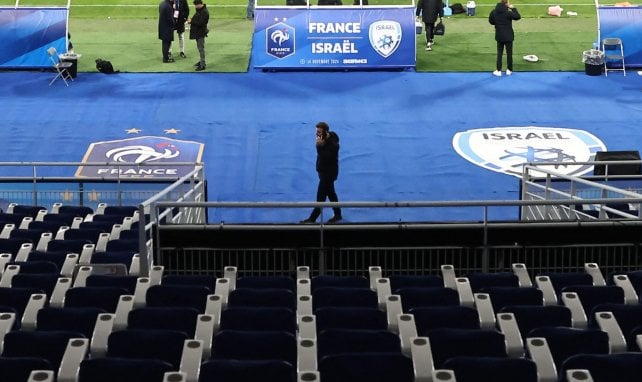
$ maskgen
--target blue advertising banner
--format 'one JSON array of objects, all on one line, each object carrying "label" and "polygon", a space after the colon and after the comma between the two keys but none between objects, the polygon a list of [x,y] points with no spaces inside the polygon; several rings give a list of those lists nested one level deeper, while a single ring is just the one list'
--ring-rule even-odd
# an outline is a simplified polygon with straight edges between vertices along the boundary
[{"label": "blue advertising banner", "polygon": [[633,6],[629,7],[600,6],[597,8],[599,24],[599,42],[601,50],[601,39],[612,37],[618,37],[622,40],[623,44],[625,59],[625,65],[628,67],[642,67],[642,39],[639,38],[642,33],[642,7]]},{"label": "blue advertising banner", "polygon": [[59,53],[66,53],[68,8],[0,8],[0,41],[2,41],[2,48],[0,52],[0,68],[19,68],[23,67],[34,68],[50,68],[52,64],[47,53],[48,47],[55,47]]},{"label": "blue advertising banner", "polygon": [[361,8],[331,8],[257,7],[255,11],[255,27],[252,51],[252,60],[254,68],[318,69],[323,68],[403,68],[414,67],[416,55],[415,37],[414,6],[386,8],[372,6]]}]

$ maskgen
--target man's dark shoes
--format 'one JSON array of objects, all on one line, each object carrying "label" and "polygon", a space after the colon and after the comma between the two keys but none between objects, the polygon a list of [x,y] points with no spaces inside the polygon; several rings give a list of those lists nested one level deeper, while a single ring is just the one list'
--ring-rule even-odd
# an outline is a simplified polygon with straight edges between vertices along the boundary
[{"label": "man's dark shoes", "polygon": [[202,71],[206,69],[206,65],[199,64],[201,65],[197,66],[195,70],[198,71]]},{"label": "man's dark shoes", "polygon": [[342,220],[342,216],[340,215],[336,215],[329,219],[327,223],[330,224],[338,222]]},{"label": "man's dark shoes", "polygon": [[201,65],[200,61],[196,63],[192,66],[197,67]]},{"label": "man's dark shoes", "polygon": [[184,52],[180,52],[179,54],[181,58],[186,58],[186,56]]},{"label": "man's dark shoes", "polygon": [[172,63],[176,61],[174,59],[170,57],[171,58],[165,59],[164,58],[163,63]]},{"label": "man's dark shoes", "polygon": [[314,224],[315,222],[316,221],[309,218],[305,219],[299,222],[302,224]]}]

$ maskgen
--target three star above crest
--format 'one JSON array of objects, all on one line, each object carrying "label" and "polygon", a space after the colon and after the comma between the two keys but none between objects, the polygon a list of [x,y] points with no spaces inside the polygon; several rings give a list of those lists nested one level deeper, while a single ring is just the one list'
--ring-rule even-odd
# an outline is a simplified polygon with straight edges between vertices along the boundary
[{"label": "three star above crest", "polygon": [[165,133],[168,134],[178,134],[178,132],[182,131],[177,129],[176,129],[173,128],[169,129],[165,129]]},{"label": "three star above crest", "polygon": [[141,132],[142,130],[143,129],[131,128],[126,130],[125,130],[127,134],[136,134]]}]

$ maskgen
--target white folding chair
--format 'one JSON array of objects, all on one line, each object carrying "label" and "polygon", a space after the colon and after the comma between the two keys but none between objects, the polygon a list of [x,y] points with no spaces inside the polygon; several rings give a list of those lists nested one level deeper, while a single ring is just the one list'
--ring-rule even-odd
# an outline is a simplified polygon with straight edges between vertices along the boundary
[{"label": "white folding chair", "polygon": [[69,70],[74,63],[60,61],[57,51],[54,47],[47,48],[47,52],[52,62],[52,65],[56,71],[56,76],[50,81],[49,86],[51,86],[56,79],[61,78],[64,82],[67,87],[69,85],[67,80],[73,81],[72,75]]}]

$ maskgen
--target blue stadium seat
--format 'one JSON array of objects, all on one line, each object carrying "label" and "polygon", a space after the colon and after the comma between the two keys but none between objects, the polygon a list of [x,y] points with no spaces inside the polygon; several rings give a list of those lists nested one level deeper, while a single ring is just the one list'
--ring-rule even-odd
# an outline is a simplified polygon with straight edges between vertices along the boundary
[{"label": "blue stadium seat", "polygon": [[534,329],[544,327],[572,327],[572,319],[570,310],[564,306],[558,305],[545,306],[527,305],[510,305],[501,309],[499,313],[513,313],[519,329],[522,339],[525,340],[529,333]]},{"label": "blue stadium seat", "polygon": [[596,305],[609,303],[618,304],[624,304],[624,293],[623,289],[617,286],[597,286],[577,285],[575,286],[569,286],[562,289],[562,292],[572,292],[576,293],[584,310],[584,311],[588,316]]},{"label": "blue stadium seat", "polygon": [[178,370],[180,365],[184,343],[189,338],[184,332],[172,330],[132,329],[113,331],[109,336],[107,348],[107,357],[146,359],[157,359],[171,364],[174,370]]},{"label": "blue stadium seat", "polygon": [[246,277],[241,277],[236,280],[236,289],[242,289],[246,288],[255,289],[286,289],[296,293],[296,282],[293,278],[286,276],[244,276]]},{"label": "blue stadium seat", "polygon": [[611,312],[624,336],[629,351],[641,351],[636,343],[636,335],[639,334],[642,329],[642,305],[608,304],[599,304],[594,307],[592,313],[589,317],[589,327],[596,329],[600,327],[596,322],[595,314],[598,312]]},{"label": "blue stadium seat", "polygon": [[126,295],[129,293],[126,288],[114,287],[89,287],[75,287],[68,290],[65,295],[64,306],[67,307],[95,307],[100,308],[110,313],[114,313],[121,295]]},{"label": "blue stadium seat", "polygon": [[46,294],[50,298],[53,291],[60,277],[57,273],[22,273],[22,269],[20,273],[16,274],[12,279],[11,284],[11,288],[29,288],[39,290]]},{"label": "blue stadium seat", "polygon": [[458,305],[460,304],[459,295],[456,290],[444,287],[440,287],[436,288],[404,288],[397,291],[396,293],[400,296],[403,309],[404,312],[409,312],[412,308],[431,306],[439,306]]},{"label": "blue stadium seat", "polygon": [[291,333],[296,333],[297,328],[295,312],[291,309],[270,307],[229,307],[221,312],[220,330],[262,331],[285,331]]},{"label": "blue stadium seat", "polygon": [[390,275],[388,278],[390,282],[391,291],[395,294],[395,291],[402,288],[429,287],[444,287],[443,279],[439,276],[435,275],[400,275],[396,274],[394,275]]},{"label": "blue stadium seat", "polygon": [[590,371],[593,382],[638,382],[642,373],[642,353],[636,352],[630,353],[602,354],[579,354],[568,358],[561,366],[561,370],[560,375],[565,375],[565,371],[571,369],[585,369]]},{"label": "blue stadium seat", "polygon": [[37,314],[37,321],[36,330],[43,331],[76,331],[81,333],[87,338],[92,338],[94,329],[99,314],[107,312],[103,309],[91,307],[75,308],[62,308],[44,307],[39,310]]},{"label": "blue stadium seat", "polygon": [[29,331],[18,330],[9,332],[5,335],[3,344],[2,357],[10,358],[19,357],[32,357],[46,359],[51,365],[53,370],[58,370],[66,348],[70,339],[75,338],[85,338],[82,333],[75,331]]},{"label": "blue stadium seat", "polygon": [[327,287],[354,288],[369,288],[369,281],[366,277],[360,276],[316,276],[311,278],[311,289],[313,293],[317,288]]},{"label": "blue stadium seat", "polygon": [[388,325],[386,313],[376,308],[364,307],[322,307],[315,310],[316,324],[316,331],[320,332],[327,329],[342,329],[365,330],[387,330]]},{"label": "blue stadium seat", "polygon": [[312,288],[312,295],[313,311],[321,307],[335,306],[354,307],[370,307],[374,308],[378,307],[378,303],[377,294],[368,287],[320,287],[316,288]]},{"label": "blue stadium seat", "polygon": [[17,204],[13,206],[13,209],[11,213],[21,215],[26,215],[35,218],[41,210],[46,210],[46,208],[42,206],[37,206],[25,205]]},{"label": "blue stadium seat", "polygon": [[11,262],[6,265],[16,265],[20,266],[20,273],[50,274],[59,275],[60,272],[58,266],[54,262],[45,260],[37,260],[32,261],[27,261]]},{"label": "blue stadium seat", "polygon": [[108,251],[104,252],[94,252],[91,257],[90,264],[122,264],[128,269],[130,269],[133,257],[138,252],[134,251]]},{"label": "blue stadium seat", "polygon": [[128,315],[127,324],[128,329],[151,330],[174,330],[184,332],[188,338],[194,338],[199,311],[194,308],[186,307],[145,307],[131,310]]},{"label": "blue stadium seat", "polygon": [[593,279],[591,275],[585,272],[545,272],[539,275],[544,276],[548,276],[552,284],[555,291],[558,296],[560,295],[563,288],[571,286],[581,285],[592,286],[593,284]]},{"label": "blue stadium seat", "polygon": [[557,370],[561,370],[562,363],[568,358],[577,354],[609,354],[609,339],[607,333],[596,329],[581,329],[565,327],[541,327],[531,330],[527,337],[541,337],[546,339],[554,362]]},{"label": "blue stadium seat", "polygon": [[320,360],[329,355],[352,353],[401,353],[401,342],[400,338],[397,334],[384,330],[363,330],[341,329],[327,329],[318,333],[317,338],[317,357]]},{"label": "blue stadium seat", "polygon": [[497,312],[506,306],[517,305],[537,305],[542,306],[544,303],[543,294],[540,289],[531,287],[485,287],[480,290],[481,293],[486,293],[489,295],[494,311]]},{"label": "blue stadium seat", "polygon": [[263,288],[259,289],[237,288],[229,293],[228,302],[228,306],[233,307],[251,306],[262,307],[281,307],[296,310],[296,296],[294,292],[289,289],[283,289]]},{"label": "blue stadium seat", "polygon": [[161,282],[162,285],[198,285],[206,287],[210,290],[211,293],[214,293],[216,281],[216,277],[212,275],[163,275]]},{"label": "blue stadium seat", "polygon": [[226,359],[213,359],[205,362],[201,365],[199,378],[198,382],[252,382],[256,381],[267,382],[296,382],[296,369],[291,363],[280,360],[248,360]]},{"label": "blue stadium seat", "polygon": [[461,356],[482,357],[498,357],[503,358],[507,357],[507,351],[503,334],[494,330],[482,330],[460,329],[442,328],[444,329],[434,329],[427,332],[433,357],[434,367],[438,369],[444,368],[444,364],[448,359]]},{"label": "blue stadium seat", "polygon": [[480,293],[482,288],[497,287],[519,287],[519,281],[517,275],[512,272],[474,272],[466,275],[470,283],[473,293]]},{"label": "blue stadium seat", "polygon": [[106,206],[103,215],[115,215],[124,217],[129,216],[133,216],[133,215],[137,210],[138,212],[138,207],[136,206]]},{"label": "blue stadium seat", "polygon": [[94,212],[92,208],[87,206],[73,205],[61,205],[58,209],[58,214],[67,214],[75,216],[85,218],[89,214],[93,214]]},{"label": "blue stadium seat", "polygon": [[452,370],[454,370],[456,382],[538,382],[538,376],[536,364],[531,360],[523,358],[480,357],[455,357],[445,361],[442,368]]},{"label": "blue stadium seat", "polygon": [[201,313],[204,313],[207,301],[207,297],[212,291],[206,287],[198,285],[167,285],[162,284],[150,286],[146,294],[146,303],[148,307],[192,307],[196,309]]},{"label": "blue stadium seat", "polygon": [[144,381],[153,382],[162,382],[164,373],[175,370],[174,366],[167,362],[157,359],[117,358],[113,356],[108,358],[101,358],[87,359],[81,362],[78,375],[78,382],[140,382]]},{"label": "blue stadium seat", "polygon": [[0,357],[0,373],[3,382],[27,382],[30,374],[33,370],[50,370],[55,371],[54,366],[46,359],[38,357],[14,357],[10,358]]},{"label": "blue stadium seat", "polygon": [[214,344],[211,357],[213,359],[240,360],[278,360],[287,362],[293,365],[297,365],[297,344],[296,337],[293,333],[284,331],[265,331],[221,330],[214,337]]},{"label": "blue stadium seat", "polygon": [[131,276],[127,275],[123,276],[119,275],[90,275],[86,278],[85,285],[88,287],[115,287],[124,288],[129,294],[133,295],[135,291],[138,279],[138,276]]},{"label": "blue stadium seat", "polygon": [[459,329],[480,329],[480,319],[477,311],[473,308],[456,305],[451,306],[443,306],[419,307],[411,309],[408,313],[413,314],[418,336],[427,336],[430,331],[434,329],[448,328]]},{"label": "blue stadium seat", "polygon": [[413,363],[411,359],[398,352],[391,353],[359,353],[330,355],[320,359],[318,367],[322,382],[414,382],[414,374]]},{"label": "blue stadium seat", "polygon": [[47,248],[47,252],[51,251],[55,252],[76,253],[81,254],[85,245],[89,244],[93,244],[90,240],[82,239],[73,240],[71,239],[54,239],[49,242]]},{"label": "blue stadium seat", "polygon": [[33,294],[44,294],[43,290],[32,288],[23,288],[14,287],[10,288],[0,288],[0,311],[7,312],[16,312],[16,318],[14,324],[14,329],[19,329],[21,326],[21,320],[30,299]]}]

